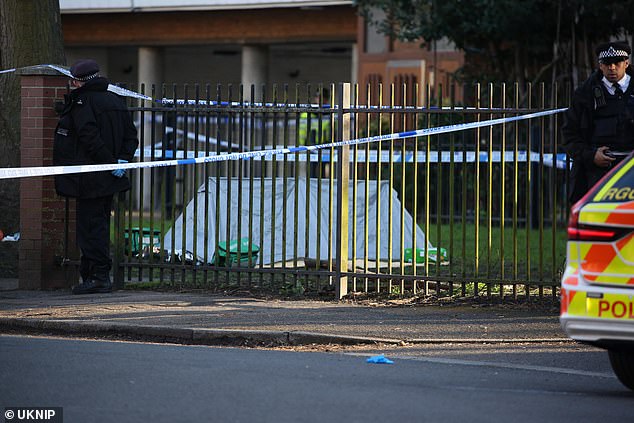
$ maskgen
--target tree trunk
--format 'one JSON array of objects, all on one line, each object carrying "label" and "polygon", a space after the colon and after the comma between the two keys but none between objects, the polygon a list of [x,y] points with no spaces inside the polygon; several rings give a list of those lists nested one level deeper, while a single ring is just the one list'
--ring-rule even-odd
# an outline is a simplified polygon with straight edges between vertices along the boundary
[{"label": "tree trunk", "polygon": [[[59,0],[0,0],[0,70],[16,68],[40,64],[65,64]],[[0,167],[20,167],[20,78],[16,72],[0,74]],[[0,228],[6,235],[20,231],[19,218],[19,180],[0,180]],[[0,245],[0,277],[17,277],[17,243],[3,241]]]}]

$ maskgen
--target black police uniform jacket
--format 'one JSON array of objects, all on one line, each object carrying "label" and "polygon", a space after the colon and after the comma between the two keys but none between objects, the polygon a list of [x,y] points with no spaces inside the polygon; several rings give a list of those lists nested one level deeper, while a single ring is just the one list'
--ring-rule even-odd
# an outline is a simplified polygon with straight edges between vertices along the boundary
[{"label": "black police uniform jacket", "polygon": [[[109,83],[105,78],[96,77],[65,96],[65,104],[55,131],[53,158],[54,165],[85,165],[118,163],[118,159],[131,161],[138,145],[137,132],[130,113],[123,98],[107,90]],[[97,172],[55,175],[55,185],[58,195],[87,199],[107,196],[130,188],[130,182],[127,176],[120,178],[113,176],[110,170]]]},{"label": "black police uniform jacket", "polygon": [[603,75],[600,69],[596,71],[575,91],[570,108],[566,111],[564,124],[562,127],[563,147],[573,161],[570,178],[569,200],[573,203],[580,199],[609,169],[596,166],[594,162],[594,156],[597,149],[602,146],[608,146],[611,151],[630,151],[634,149],[634,73],[629,66],[626,71],[632,78],[626,92],[622,95],[610,95],[602,81]]}]

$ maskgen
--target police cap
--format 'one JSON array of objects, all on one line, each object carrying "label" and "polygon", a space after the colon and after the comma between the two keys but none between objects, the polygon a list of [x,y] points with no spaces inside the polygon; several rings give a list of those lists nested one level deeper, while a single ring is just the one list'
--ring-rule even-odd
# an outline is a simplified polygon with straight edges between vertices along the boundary
[{"label": "police cap", "polygon": [[597,56],[599,63],[604,64],[608,64],[617,63],[621,61],[628,60],[631,53],[631,48],[626,41],[615,41],[611,42],[605,43],[598,45],[595,51],[596,51]]},{"label": "police cap", "polygon": [[70,69],[71,74],[74,79],[81,81],[86,81],[91,79],[99,75],[99,65],[95,60],[91,59],[80,59],[73,64]]}]

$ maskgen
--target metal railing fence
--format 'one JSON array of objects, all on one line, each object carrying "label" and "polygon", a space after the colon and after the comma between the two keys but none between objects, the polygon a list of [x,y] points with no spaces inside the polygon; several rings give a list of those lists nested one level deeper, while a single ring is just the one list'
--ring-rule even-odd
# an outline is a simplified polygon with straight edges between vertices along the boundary
[{"label": "metal railing fence", "polygon": [[[554,115],[441,134],[316,149],[306,153],[274,155],[212,163],[131,171],[133,189],[119,196],[113,228],[115,280],[119,283],[228,291],[266,291],[290,295],[344,295],[348,293],[383,293],[404,295],[465,296],[556,296],[565,257],[568,163],[559,146],[559,116]],[[261,97],[253,101],[255,88],[213,86],[152,87],[148,94],[163,101],[132,107],[140,132],[139,160],[164,160],[308,145],[501,118],[565,106],[568,96],[562,87],[496,84],[442,87],[373,87],[343,85],[263,88]]]}]

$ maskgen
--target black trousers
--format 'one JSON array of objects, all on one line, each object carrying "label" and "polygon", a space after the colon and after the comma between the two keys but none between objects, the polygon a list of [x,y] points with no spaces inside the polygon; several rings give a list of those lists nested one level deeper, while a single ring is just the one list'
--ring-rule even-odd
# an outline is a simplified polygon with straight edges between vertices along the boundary
[{"label": "black trousers", "polygon": [[77,234],[77,243],[81,253],[81,260],[80,271],[83,277],[87,273],[91,273],[95,267],[110,270],[111,266],[110,251],[110,221],[113,199],[113,195],[89,199],[77,199],[76,206]]},{"label": "black trousers", "polygon": [[574,204],[578,201],[608,172],[622,162],[625,156],[618,156],[614,162],[609,167],[601,168],[591,164],[590,168],[586,168],[582,163],[573,163],[570,178],[570,188],[569,195],[570,205]]}]

